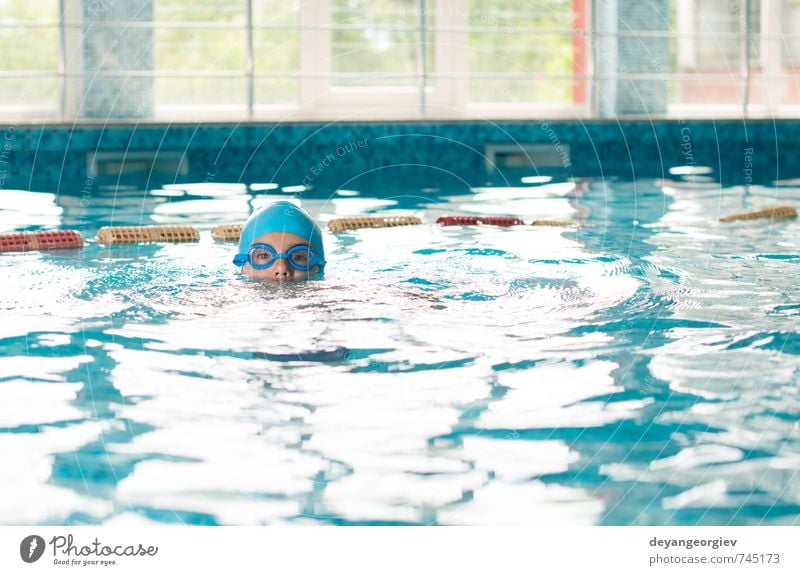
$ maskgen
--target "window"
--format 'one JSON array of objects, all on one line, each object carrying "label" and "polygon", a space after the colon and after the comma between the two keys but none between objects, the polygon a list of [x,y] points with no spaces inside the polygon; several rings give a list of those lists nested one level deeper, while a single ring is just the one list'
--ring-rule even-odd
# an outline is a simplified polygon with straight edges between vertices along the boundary
[{"label": "window", "polygon": [[[747,79],[742,77],[742,51],[741,32],[743,24],[742,4],[723,0],[677,0],[675,19],[675,26],[677,30],[677,74],[673,82],[671,104],[680,106],[717,105],[728,106],[734,112],[740,111]],[[752,32],[757,32],[759,24],[759,0],[750,0],[749,5],[749,21]],[[752,41],[749,46],[751,64],[757,65],[759,59]]]},{"label": "window", "polygon": [[455,46],[442,41],[436,26],[449,21],[441,10],[446,1],[426,0],[423,4],[417,0],[316,0],[304,4],[303,14],[304,28],[302,75],[306,77],[310,87],[304,100],[305,110],[312,115],[334,118],[358,117],[366,119],[418,116],[422,109],[436,109],[440,116],[453,116],[456,106],[453,100],[452,77],[443,78],[441,72],[455,69]]},{"label": "window", "polygon": [[0,105],[8,114],[22,116],[52,117],[59,110],[59,15],[58,0],[0,0],[0,97]]},{"label": "window", "polygon": [[300,40],[302,32],[299,28],[299,3],[285,0],[253,0],[253,24],[252,43],[254,80],[253,85],[253,95],[256,111],[266,115],[272,112],[280,113],[283,109],[295,107],[299,104],[300,78],[302,72],[300,68]]},{"label": "window", "polygon": [[245,70],[246,62],[246,16],[244,0],[193,0],[188,3],[184,0],[155,0],[154,5],[154,63],[156,74],[154,78],[154,103],[156,117],[170,117],[195,114],[201,117],[209,113],[218,116],[242,117],[247,111]]},{"label": "window", "polygon": [[525,0],[501,0],[490,4],[476,0],[469,0],[469,45],[470,101],[474,103],[516,105],[529,103],[556,105],[560,104],[583,103],[582,77],[585,73],[585,23],[574,17],[572,0],[537,1]]},{"label": "window", "polygon": [[[640,100],[651,99],[658,114],[740,115],[745,108],[750,114],[791,114],[800,109],[800,0],[751,0],[746,3],[721,0],[665,0],[627,5],[640,15],[615,13],[614,4],[585,0],[311,0],[128,0],[119,3],[96,0],[0,0],[0,109],[10,116],[42,119],[229,120],[316,120],[359,119],[583,117],[635,113]],[[647,20],[647,9],[658,16]]]}]

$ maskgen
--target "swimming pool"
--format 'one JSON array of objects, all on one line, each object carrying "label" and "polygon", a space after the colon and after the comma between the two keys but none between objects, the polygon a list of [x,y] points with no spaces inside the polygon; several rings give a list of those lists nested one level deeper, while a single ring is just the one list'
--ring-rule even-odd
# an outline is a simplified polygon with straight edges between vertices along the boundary
[{"label": "swimming pool", "polygon": [[[356,179],[344,191],[302,187],[298,180],[246,184],[177,184],[143,192],[135,186],[108,186],[90,197],[4,190],[0,195],[2,231],[48,228],[77,229],[90,238],[101,225],[191,223],[205,231],[200,245],[144,245],[104,248],[92,242],[79,252],[7,254],[0,257],[4,281],[0,391],[1,486],[0,515],[4,524],[186,523],[191,524],[796,524],[800,519],[800,453],[798,220],[719,224],[721,214],[800,201],[800,187],[727,187],[600,179],[576,183],[543,178],[486,187],[432,187],[423,180],[387,191]],[[237,278],[230,263],[235,247],[212,242],[208,231],[214,224],[243,221],[253,207],[277,198],[295,198],[321,221],[353,214],[415,214],[424,225],[326,234],[327,274],[325,281],[286,286],[259,285]],[[578,225],[562,228],[437,227],[434,218],[454,212],[574,220]]]}]

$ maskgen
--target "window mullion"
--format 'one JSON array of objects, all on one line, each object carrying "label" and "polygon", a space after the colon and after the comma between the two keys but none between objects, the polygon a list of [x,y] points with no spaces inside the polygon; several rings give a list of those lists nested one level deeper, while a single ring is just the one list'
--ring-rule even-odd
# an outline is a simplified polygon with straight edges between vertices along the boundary
[{"label": "window mullion", "polygon": [[252,0],[246,0],[246,67],[245,71],[246,75],[246,84],[247,116],[252,121],[254,113],[255,88],[254,83],[254,57],[253,34],[253,9]]},{"label": "window mullion", "polygon": [[320,105],[331,91],[332,34],[330,27],[332,20],[332,11],[331,0],[307,0],[301,3],[299,10],[299,24],[300,28],[299,47],[300,54],[299,58],[300,68],[298,72],[299,98],[299,106],[301,114],[312,114]]},{"label": "window mullion", "polygon": [[448,77],[437,76],[435,84],[436,103],[451,108],[454,113],[460,116],[466,113],[469,102],[469,33],[465,30],[469,23],[469,0],[439,0],[436,5],[436,19],[435,26],[450,29],[446,32],[434,31],[435,57],[435,73],[447,73]]},{"label": "window mullion", "polygon": [[784,76],[781,31],[780,24],[783,20],[783,2],[761,1],[761,31],[760,51],[762,86],[762,95],[764,112],[769,115],[774,113],[779,107],[783,100],[787,87],[787,83]]},{"label": "window mullion", "polygon": [[60,17],[63,34],[62,38],[63,46],[63,79],[61,83],[62,121],[73,121],[77,119],[79,109],[83,101],[83,81],[80,75],[83,71],[84,35],[82,24],[83,20],[82,4],[81,0],[63,0],[63,10]]}]

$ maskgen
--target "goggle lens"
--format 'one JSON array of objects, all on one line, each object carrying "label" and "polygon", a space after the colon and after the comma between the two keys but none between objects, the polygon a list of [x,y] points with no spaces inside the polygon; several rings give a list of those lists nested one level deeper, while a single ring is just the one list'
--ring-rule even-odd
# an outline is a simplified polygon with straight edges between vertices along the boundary
[{"label": "goggle lens", "polygon": [[311,267],[311,259],[312,259],[310,250],[307,248],[298,247],[293,250],[290,250],[289,259],[290,263],[298,270],[305,271]]},{"label": "goggle lens", "polygon": [[276,258],[274,253],[264,248],[257,247],[250,250],[250,262],[253,267],[260,268],[266,268],[273,264]]},{"label": "goggle lens", "polygon": [[293,247],[285,254],[279,254],[270,246],[264,244],[255,246],[249,251],[248,258],[251,265],[254,269],[265,269],[271,267],[277,259],[286,259],[289,264],[295,269],[299,271],[309,271],[312,267],[318,263],[315,255],[310,247],[301,245]]}]

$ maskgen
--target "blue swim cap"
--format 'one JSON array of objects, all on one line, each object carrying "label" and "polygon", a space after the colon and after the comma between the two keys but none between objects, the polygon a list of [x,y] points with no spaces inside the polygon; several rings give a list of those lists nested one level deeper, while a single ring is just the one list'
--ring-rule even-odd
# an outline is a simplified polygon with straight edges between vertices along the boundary
[{"label": "blue swim cap", "polygon": [[272,232],[282,232],[291,233],[301,237],[308,241],[320,261],[320,272],[324,271],[325,257],[321,231],[320,227],[305,210],[288,201],[278,201],[261,208],[253,213],[246,222],[241,232],[238,249],[239,254],[247,254],[252,244],[261,235]]}]

